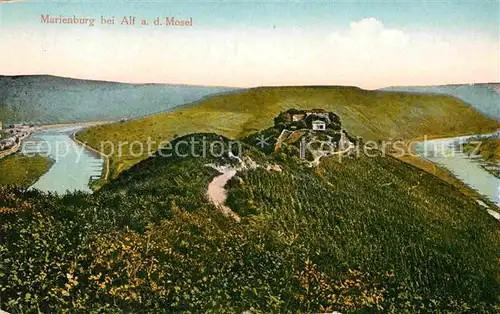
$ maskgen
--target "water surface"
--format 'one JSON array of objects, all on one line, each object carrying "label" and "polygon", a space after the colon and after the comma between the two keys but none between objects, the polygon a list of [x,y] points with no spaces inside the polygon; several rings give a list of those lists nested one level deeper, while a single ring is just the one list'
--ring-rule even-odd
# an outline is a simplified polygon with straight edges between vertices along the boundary
[{"label": "water surface", "polygon": [[[478,135],[465,136],[450,138],[431,140],[420,142],[415,145],[415,151],[421,156],[448,170],[467,185],[481,194],[491,201],[500,206],[500,180],[483,168],[487,163],[483,161],[481,157],[475,156],[471,156],[461,151],[460,144],[465,142],[470,138]],[[485,137],[495,135],[493,134],[481,135]]]},{"label": "water surface", "polygon": [[22,149],[22,153],[26,155],[35,154],[42,154],[47,156],[53,160],[54,164],[31,188],[47,192],[55,192],[59,194],[77,190],[88,192],[92,192],[89,186],[90,181],[98,179],[101,177],[104,164],[104,160],[99,156],[84,147],[77,144],[71,139],[71,135],[84,127],[63,127],[45,130],[32,134],[28,140],[23,143]]}]

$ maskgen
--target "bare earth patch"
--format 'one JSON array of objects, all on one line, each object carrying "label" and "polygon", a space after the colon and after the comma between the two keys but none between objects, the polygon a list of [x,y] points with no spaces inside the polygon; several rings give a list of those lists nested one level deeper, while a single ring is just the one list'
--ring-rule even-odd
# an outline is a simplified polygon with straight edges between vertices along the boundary
[{"label": "bare earth patch", "polygon": [[207,190],[207,194],[211,202],[225,215],[234,219],[238,222],[240,221],[240,218],[232,209],[225,205],[225,203],[227,196],[227,192],[225,188],[226,183],[233,177],[236,175],[237,171],[233,169],[228,168],[227,170],[222,171],[222,174],[214,178],[210,183]]}]

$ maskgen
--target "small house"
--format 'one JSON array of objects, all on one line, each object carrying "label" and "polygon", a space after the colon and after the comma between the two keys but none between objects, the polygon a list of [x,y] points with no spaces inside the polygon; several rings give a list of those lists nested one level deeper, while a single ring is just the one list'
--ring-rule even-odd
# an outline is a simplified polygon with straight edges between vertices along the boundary
[{"label": "small house", "polygon": [[322,131],[326,130],[326,123],[324,121],[318,120],[316,120],[312,122],[312,129],[316,131]]}]

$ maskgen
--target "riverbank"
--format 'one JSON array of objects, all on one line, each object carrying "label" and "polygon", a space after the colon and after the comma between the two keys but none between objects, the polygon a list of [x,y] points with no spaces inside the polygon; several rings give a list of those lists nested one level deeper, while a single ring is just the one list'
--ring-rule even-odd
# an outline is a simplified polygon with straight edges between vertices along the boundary
[{"label": "riverbank", "polygon": [[[52,130],[79,128],[79,130],[95,126],[111,123],[115,121],[94,121],[92,122],[70,123],[55,124],[34,126],[27,134],[20,139],[19,143],[7,151],[0,152],[0,165],[2,176],[0,180],[0,185],[16,185],[25,188],[32,186],[48,172],[55,163],[54,158],[48,158],[51,156],[45,156],[40,152],[38,155],[35,151],[32,157],[14,155],[24,149],[24,143],[38,133],[43,133]],[[94,180],[96,174],[93,174],[89,181],[87,179],[87,185],[91,186],[92,190],[97,189],[108,180],[110,172],[110,162],[107,156],[76,139],[74,131],[70,137],[71,141],[96,155],[101,157],[104,162],[103,172],[98,175],[99,179]],[[71,144],[63,140],[64,143]]]},{"label": "riverbank", "polygon": [[[500,212],[497,198],[494,193],[490,189],[495,187],[494,183],[485,183],[482,181],[493,181],[488,172],[482,173],[483,168],[477,160],[468,159],[467,153],[461,153],[456,151],[456,146],[451,144],[457,141],[468,137],[479,136],[486,136],[491,134],[469,135],[447,137],[435,136],[428,136],[405,142],[406,154],[397,158],[409,164],[425,171],[439,178],[445,182],[459,189],[465,195],[481,201],[487,203],[489,211]],[[430,156],[437,153],[430,148],[431,155],[429,156],[422,156],[422,147],[416,147],[419,145],[426,145],[434,141],[435,145],[441,150],[447,149],[446,152],[438,152],[444,154],[441,159]],[[475,177],[470,173],[475,169]],[[451,146],[446,148],[446,144]],[[428,147],[424,147],[425,152]],[[457,165],[453,163],[454,159]]]},{"label": "riverbank", "polygon": [[478,157],[482,159],[485,163],[481,166],[487,171],[491,174],[500,179],[500,142],[499,133],[497,132],[491,136],[485,137],[475,137],[467,139],[466,143],[460,144],[462,151],[472,157]]},{"label": "riverbank", "polygon": [[104,160],[105,165],[102,177],[102,179],[105,183],[109,178],[110,170],[110,165],[109,156],[82,142],[76,138],[76,133],[78,132],[73,132],[71,136],[71,138],[74,142],[83,147],[89,150],[102,157]]},{"label": "riverbank", "polygon": [[9,149],[4,151],[0,151],[0,159],[2,159],[20,151],[22,147],[23,141],[30,137],[34,133],[50,129],[58,128],[73,127],[81,127],[85,128],[97,126],[107,124],[113,123],[116,121],[94,121],[90,122],[66,123],[54,124],[40,125],[36,125],[32,127],[28,130],[27,134],[20,138],[18,143],[13,147]]},{"label": "riverbank", "polygon": [[32,156],[41,155],[46,156],[54,160],[52,167],[35,182],[30,188],[37,189],[46,192],[65,194],[69,191],[83,191],[91,193],[94,190],[89,187],[89,181],[100,180],[107,173],[105,165],[106,159],[101,157],[101,155],[73,140],[74,133],[85,127],[83,126],[69,126],[65,125],[64,127],[54,127],[48,128],[33,134],[22,148],[23,152],[26,156]]},{"label": "riverbank", "polygon": [[101,121],[80,122],[58,123],[60,124],[51,124],[36,126],[36,131],[40,131],[53,128],[57,128],[76,127],[84,127],[84,128],[102,125],[109,124],[117,122],[113,120],[103,120]]},{"label": "riverbank", "polygon": [[436,176],[447,183],[457,187],[463,193],[468,196],[478,196],[478,193],[465,184],[457,178],[449,171],[440,167],[429,160],[424,158],[417,153],[415,149],[415,145],[421,142],[433,140],[443,140],[441,139],[469,136],[474,136],[474,134],[448,134],[446,135],[433,135],[418,137],[404,141],[405,154],[402,156],[394,156],[394,157],[420,169],[432,174]]},{"label": "riverbank", "polygon": [[50,159],[39,155],[30,157],[19,155],[12,155],[0,160],[0,173],[2,174],[0,177],[0,186],[4,185],[15,185],[21,188],[27,188],[32,185],[53,166],[54,161]]}]

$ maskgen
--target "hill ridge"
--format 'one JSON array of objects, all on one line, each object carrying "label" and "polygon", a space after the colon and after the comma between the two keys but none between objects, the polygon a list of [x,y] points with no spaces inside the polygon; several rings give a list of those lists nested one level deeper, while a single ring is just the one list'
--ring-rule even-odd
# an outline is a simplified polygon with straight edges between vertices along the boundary
[{"label": "hill ridge", "polygon": [[500,83],[496,82],[494,83],[485,83],[463,84],[416,86],[396,86],[383,88],[379,90],[386,91],[427,94],[438,95],[449,95],[467,103],[477,110],[490,117],[500,120],[500,108],[498,105],[500,102]]},{"label": "hill ridge", "polygon": [[78,78],[74,77],[67,76],[63,76],[48,74],[30,74],[8,75],[4,75],[0,74],[0,79],[5,78],[17,79],[28,78],[46,78],[66,80],[85,82],[93,83],[114,84],[132,85],[136,86],[149,85],[174,86],[199,87],[229,88],[234,89],[239,89],[243,87],[230,86],[218,85],[193,84],[177,83],[155,83],[157,82],[142,83],[126,82],[109,80],[99,79]]}]

